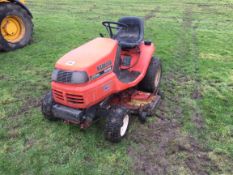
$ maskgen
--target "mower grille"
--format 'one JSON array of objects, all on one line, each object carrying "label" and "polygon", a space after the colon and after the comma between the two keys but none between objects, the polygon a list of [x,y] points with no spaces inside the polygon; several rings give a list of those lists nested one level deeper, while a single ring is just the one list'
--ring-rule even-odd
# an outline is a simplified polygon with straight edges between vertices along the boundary
[{"label": "mower grille", "polygon": [[70,94],[66,94],[66,98],[69,103],[78,104],[83,104],[84,103],[84,99],[82,95],[76,95]]},{"label": "mower grille", "polygon": [[57,82],[66,83],[71,83],[72,76],[72,72],[69,72],[60,70],[59,72],[58,70]]},{"label": "mower grille", "polygon": [[54,98],[60,100],[64,102],[67,101],[68,103],[75,104],[84,104],[84,99],[82,95],[69,94],[61,91],[55,90],[53,90]]},{"label": "mower grille", "polygon": [[53,93],[55,97],[56,98],[60,100],[64,101],[64,97],[62,92],[61,91],[53,90]]}]

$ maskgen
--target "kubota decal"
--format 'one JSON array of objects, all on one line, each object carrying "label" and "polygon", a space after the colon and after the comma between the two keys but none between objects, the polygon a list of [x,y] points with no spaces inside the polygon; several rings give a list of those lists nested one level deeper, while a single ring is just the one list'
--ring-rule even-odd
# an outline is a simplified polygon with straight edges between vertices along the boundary
[{"label": "kubota decal", "polygon": [[99,78],[99,77],[104,75],[112,71],[112,66],[108,68],[92,76],[90,76],[90,80],[93,80]]},{"label": "kubota decal", "polygon": [[97,65],[97,70],[100,71],[106,68],[107,67],[111,66],[112,65],[112,61],[111,60],[107,61],[107,62],[102,64],[98,66]]}]

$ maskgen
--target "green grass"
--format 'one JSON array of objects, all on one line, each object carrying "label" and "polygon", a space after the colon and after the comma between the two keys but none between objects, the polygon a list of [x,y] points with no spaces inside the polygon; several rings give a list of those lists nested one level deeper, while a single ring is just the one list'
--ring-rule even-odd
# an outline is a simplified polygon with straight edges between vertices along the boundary
[{"label": "green grass", "polygon": [[[120,144],[112,144],[103,140],[103,124],[99,123],[84,131],[75,126],[66,125],[59,122],[52,123],[43,119],[40,110],[39,103],[41,98],[50,88],[50,74],[57,59],[67,52],[95,37],[101,32],[106,34],[105,30],[101,25],[101,20],[116,20],[122,16],[131,15],[144,17],[151,13],[155,16],[146,21],[145,32],[145,38],[151,40],[157,44],[157,54],[163,62],[164,74],[164,80],[162,84],[162,89],[170,100],[178,94],[183,112],[181,119],[183,132],[194,136],[210,150],[210,158],[214,160],[220,168],[223,174],[233,174],[232,166],[233,146],[233,32],[233,0],[216,1],[174,0],[170,2],[163,0],[154,2],[149,0],[141,2],[134,0],[94,1],[67,0],[55,3],[51,0],[28,1],[29,6],[34,16],[35,30],[33,44],[25,48],[9,53],[0,53],[0,164],[0,174],[105,174],[133,174],[133,160],[128,154],[128,148],[138,146],[127,137]],[[200,129],[193,123],[192,116],[198,113],[201,117],[204,127]],[[139,124],[136,120],[128,134],[133,134]],[[201,98],[193,99],[192,95],[194,91],[200,92]],[[177,94],[169,93],[169,85],[174,87]],[[172,103],[171,108],[176,108],[176,103]],[[186,77],[187,81],[182,81],[182,77]],[[167,113],[171,119],[173,114]],[[168,78],[174,76],[173,81]]]}]

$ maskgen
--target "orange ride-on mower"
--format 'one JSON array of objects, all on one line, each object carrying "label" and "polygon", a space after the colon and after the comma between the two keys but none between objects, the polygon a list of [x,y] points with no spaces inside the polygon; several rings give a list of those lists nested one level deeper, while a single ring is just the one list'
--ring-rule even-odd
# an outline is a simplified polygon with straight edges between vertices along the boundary
[{"label": "orange ride-on mower", "polygon": [[101,117],[106,117],[105,136],[107,140],[114,142],[120,141],[126,134],[128,127],[131,114],[138,114],[140,121],[145,122],[147,117],[151,115],[160,102],[160,97],[158,94],[158,90],[161,78],[162,71],[160,62],[157,58],[153,57],[155,50],[154,44],[149,41],[144,41],[144,23],[142,19],[135,17],[123,17],[117,22],[104,21],[103,23],[110,35],[110,38],[99,37],[66,54],[56,63],[55,68],[52,74],[52,89],[44,98],[42,104],[42,112],[45,118],[51,120],[61,119],[68,123],[78,124],[82,128],[86,128]]}]

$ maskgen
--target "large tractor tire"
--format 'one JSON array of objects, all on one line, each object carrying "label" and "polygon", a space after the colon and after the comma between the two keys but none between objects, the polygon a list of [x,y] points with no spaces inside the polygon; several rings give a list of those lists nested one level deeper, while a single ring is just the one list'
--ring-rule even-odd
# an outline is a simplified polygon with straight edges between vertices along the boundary
[{"label": "large tractor tire", "polygon": [[146,74],[144,78],[140,83],[139,86],[139,90],[141,90],[147,92],[154,93],[152,92],[157,92],[159,90],[160,80],[161,82],[162,70],[162,66],[158,58],[154,58],[154,56],[151,60],[151,61]]},{"label": "large tractor tire", "polygon": [[0,3],[0,50],[3,51],[11,51],[25,46],[30,43],[32,39],[33,27],[32,18],[27,11],[18,5],[14,3]]}]

